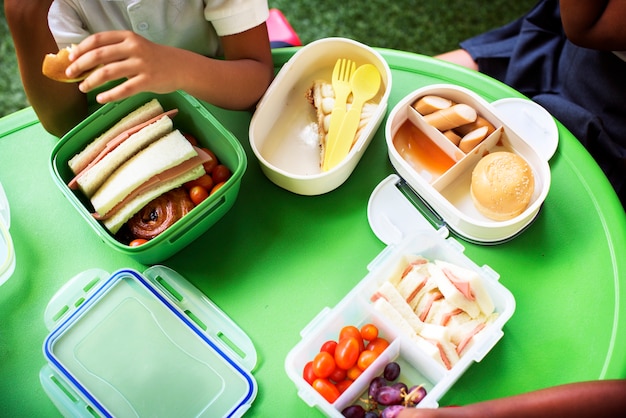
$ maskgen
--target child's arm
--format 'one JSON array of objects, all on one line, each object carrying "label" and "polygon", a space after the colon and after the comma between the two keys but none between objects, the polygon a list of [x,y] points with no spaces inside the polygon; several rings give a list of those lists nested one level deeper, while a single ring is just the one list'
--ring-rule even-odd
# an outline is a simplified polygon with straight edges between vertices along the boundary
[{"label": "child's arm", "polygon": [[267,30],[265,23],[239,34],[222,37],[225,59],[209,58],[189,51],[153,43],[130,31],[114,31],[97,33],[88,37],[72,50],[70,59],[75,60],[67,72],[70,77],[95,67],[101,66],[80,84],[80,89],[85,93],[109,81],[124,78],[129,80],[109,90],[98,94],[97,101],[101,103],[119,100],[141,91],[163,93],[181,89],[198,98],[224,108],[240,110],[252,108],[266,90],[273,76],[273,65]]},{"label": "child's arm", "polygon": [[602,381],[592,381],[560,385],[514,396],[491,400],[460,407],[456,407],[433,409],[423,409],[415,408],[407,409],[399,414],[398,418],[459,418],[463,417],[492,418],[537,418],[568,417],[598,417],[621,416],[626,410],[626,380],[606,380]]},{"label": "child's arm", "polygon": [[561,16],[564,29],[571,42],[583,47],[601,50],[611,50],[615,51],[626,50],[626,27],[624,23],[626,19],[626,3],[622,0],[597,0],[591,1],[569,0],[560,0]]},{"label": "child's arm", "polygon": [[48,53],[55,53],[58,49],[48,26],[47,15],[52,0],[5,0],[4,4],[6,17],[12,36],[24,90],[39,119],[46,130],[55,135],[61,136],[85,117],[87,113],[86,97],[80,92],[75,84],[66,84],[53,81],[42,75],[41,70],[44,56]]}]

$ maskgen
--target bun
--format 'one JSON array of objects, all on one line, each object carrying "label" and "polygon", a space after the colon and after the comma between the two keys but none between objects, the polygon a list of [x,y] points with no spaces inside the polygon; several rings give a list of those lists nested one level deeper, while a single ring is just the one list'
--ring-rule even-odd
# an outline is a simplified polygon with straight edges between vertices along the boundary
[{"label": "bun", "polygon": [[475,206],[482,214],[491,219],[501,221],[511,219],[520,214],[528,207],[534,190],[534,178],[532,170],[526,161],[518,155],[511,152],[495,152],[487,155],[481,159],[475,167],[472,173],[470,192]]},{"label": "bun", "polygon": [[78,82],[84,80],[92,71],[85,72],[74,78],[69,78],[65,73],[66,69],[72,63],[69,59],[69,54],[72,48],[72,46],[60,49],[57,54],[50,53],[45,55],[42,66],[42,74],[53,80],[61,82],[70,83]]}]

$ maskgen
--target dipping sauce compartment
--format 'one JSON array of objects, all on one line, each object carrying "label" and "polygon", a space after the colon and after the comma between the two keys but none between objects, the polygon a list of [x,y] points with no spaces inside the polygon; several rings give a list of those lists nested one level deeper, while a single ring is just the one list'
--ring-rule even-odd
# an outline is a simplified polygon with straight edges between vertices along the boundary
[{"label": "dipping sauce compartment", "polygon": [[[548,162],[523,138],[500,118],[496,109],[475,93],[462,87],[451,85],[431,85],[412,92],[397,104],[389,115],[386,126],[386,137],[390,161],[398,173],[410,186],[447,225],[455,233],[470,241],[482,243],[498,243],[512,238],[533,221],[546,197],[550,186],[550,172]],[[496,151],[507,151],[521,156],[532,169],[535,185],[529,204],[522,213],[508,220],[498,221],[489,218],[481,213],[474,204],[470,192],[472,172],[477,163],[485,156]],[[455,103],[468,105],[493,126],[494,131],[474,147],[465,153],[439,130],[428,123],[413,106],[420,98],[429,95],[443,97]]]}]

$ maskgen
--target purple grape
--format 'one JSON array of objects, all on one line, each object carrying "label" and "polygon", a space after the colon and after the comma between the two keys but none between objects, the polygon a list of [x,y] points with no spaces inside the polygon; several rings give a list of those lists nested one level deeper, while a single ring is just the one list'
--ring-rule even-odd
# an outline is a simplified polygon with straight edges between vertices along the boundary
[{"label": "purple grape", "polygon": [[387,406],[390,405],[396,405],[401,403],[403,399],[401,392],[398,389],[391,386],[384,386],[379,389],[377,395],[375,399],[379,404]]},{"label": "purple grape", "polygon": [[400,412],[406,408],[402,405],[393,405],[385,408],[382,412],[380,416],[380,418],[397,418],[397,417]]},{"label": "purple grape", "polygon": [[343,416],[347,418],[365,418],[365,409],[360,405],[353,405],[346,407],[342,412]]},{"label": "purple grape", "polygon": [[371,410],[373,411],[367,411],[365,414],[364,418],[380,418],[378,412]]},{"label": "purple grape", "polygon": [[420,386],[414,386],[409,389],[407,394],[406,399],[407,404],[412,406],[416,405],[426,396],[427,392],[423,386],[419,385]]},{"label": "purple grape", "polygon": [[391,385],[391,386],[395,388],[404,393],[408,393],[408,388],[406,384],[402,382],[398,382]]},{"label": "purple grape", "polygon": [[369,386],[368,393],[369,397],[375,399],[380,388],[386,386],[386,382],[384,378],[379,376],[372,379]]},{"label": "purple grape", "polygon": [[399,377],[400,373],[400,367],[398,363],[394,362],[391,362],[386,365],[384,370],[383,372],[383,376],[387,381],[391,382],[395,380]]}]

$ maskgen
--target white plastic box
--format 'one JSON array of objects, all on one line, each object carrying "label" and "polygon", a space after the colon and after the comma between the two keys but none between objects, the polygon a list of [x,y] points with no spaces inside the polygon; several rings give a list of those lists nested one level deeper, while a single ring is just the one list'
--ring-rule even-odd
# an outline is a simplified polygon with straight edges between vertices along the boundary
[{"label": "white plastic box", "polygon": [[[329,417],[342,417],[341,411],[361,398],[366,398],[370,381],[381,373],[387,363],[391,361],[399,362],[402,371],[399,379],[409,386],[423,384],[427,391],[427,395],[417,407],[437,407],[439,400],[474,362],[479,362],[503,336],[503,327],[515,311],[515,301],[511,292],[498,282],[499,275],[488,266],[479,267],[463,254],[463,247],[454,238],[448,237],[448,231],[445,227],[436,231],[422,218],[410,229],[401,231],[402,227],[397,222],[401,219],[411,222],[404,215],[414,216],[416,211],[407,201],[405,206],[388,205],[388,193],[400,193],[396,187],[394,176],[378,188],[374,193],[368,208],[371,226],[375,232],[382,232],[378,237],[389,244],[368,266],[369,272],[361,282],[333,308],[324,308],[301,332],[301,341],[289,352],[285,362],[286,372],[297,388],[299,397],[310,406],[317,408]],[[496,318],[481,333],[476,335],[474,343],[449,370],[425,353],[392,322],[374,308],[371,298],[381,284],[393,274],[406,256],[420,255],[430,260],[443,260],[474,271],[479,274],[495,306]],[[314,358],[323,343],[337,338],[342,327],[349,324],[359,327],[367,323],[374,323],[379,329],[380,335],[389,341],[390,345],[362,375],[331,405],[303,379],[303,369],[306,363]],[[394,223],[400,228],[396,231]]]},{"label": "white plastic box", "polygon": [[[456,85],[438,84],[424,87],[411,92],[392,109],[386,123],[385,133],[390,161],[397,172],[413,190],[428,210],[454,233],[468,241],[483,244],[496,244],[512,239],[529,226],[538,214],[550,188],[551,178],[548,161],[556,150],[558,135],[555,122],[548,112],[530,100],[515,98],[489,103],[472,91]],[[470,193],[471,174],[474,167],[484,155],[497,151],[508,151],[519,155],[525,159],[532,169],[535,183],[533,195],[527,208],[520,214],[509,220],[497,221],[488,218],[480,213],[473,204]],[[494,125],[496,131],[468,153],[464,153],[436,129],[425,122],[423,118],[411,105],[420,98],[427,95],[440,96],[472,107],[482,116]],[[441,174],[427,167],[416,167],[408,162],[398,151],[393,142],[398,129],[407,121],[419,129],[454,161],[454,165]]]},{"label": "white plastic box", "polygon": [[40,381],[45,391],[63,415],[69,417],[137,417],[152,416],[241,417],[256,398],[257,384],[251,373],[258,359],[253,344],[244,332],[202,293],[174,271],[164,266],[152,266],[142,274],[130,269],[120,270],[112,274],[96,269],[84,272],[76,276],[60,289],[47,306],[44,318],[50,333],[44,341],[43,350],[47,363],[40,371]]}]

